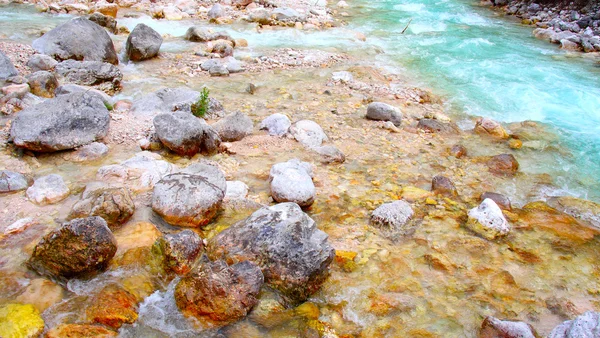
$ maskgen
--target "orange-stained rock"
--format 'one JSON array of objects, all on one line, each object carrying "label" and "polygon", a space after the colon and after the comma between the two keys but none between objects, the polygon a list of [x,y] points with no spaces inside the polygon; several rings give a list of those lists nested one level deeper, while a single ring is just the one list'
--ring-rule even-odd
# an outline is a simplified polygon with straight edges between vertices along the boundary
[{"label": "orange-stained rock", "polygon": [[54,328],[50,330],[46,333],[45,338],[87,338],[91,337],[98,338],[104,338],[117,337],[117,332],[110,330],[98,325],[76,324],[64,324]]},{"label": "orange-stained rock", "polygon": [[116,329],[120,328],[125,323],[133,323],[138,319],[136,298],[130,293],[120,287],[113,285],[109,285],[94,296],[91,302],[92,305],[86,311],[87,317],[90,322],[103,324]]},{"label": "orange-stained rock", "polygon": [[529,227],[541,229],[551,232],[560,237],[575,241],[585,242],[591,240],[596,235],[600,234],[599,230],[590,228],[581,223],[571,216],[555,209],[540,201],[527,204],[523,208],[519,213],[519,222]]},{"label": "orange-stained rock", "polygon": [[484,319],[480,332],[479,338],[538,338],[539,336],[532,326],[524,322],[500,320],[494,317],[489,316]]},{"label": "orange-stained rock", "polygon": [[488,118],[481,118],[477,120],[474,130],[477,134],[489,135],[496,138],[503,139],[507,139],[509,136],[505,130],[500,123]]},{"label": "orange-stained rock", "polygon": [[517,172],[519,168],[519,164],[516,159],[512,154],[502,154],[491,157],[486,163],[486,164],[491,172],[496,174],[505,175],[513,175]]}]

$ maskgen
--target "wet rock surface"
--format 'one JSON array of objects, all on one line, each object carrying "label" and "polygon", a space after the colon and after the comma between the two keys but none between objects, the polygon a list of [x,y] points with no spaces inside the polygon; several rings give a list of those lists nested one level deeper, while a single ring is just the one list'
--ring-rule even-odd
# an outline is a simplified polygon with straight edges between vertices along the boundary
[{"label": "wet rock surface", "polygon": [[486,164],[491,172],[502,175],[515,175],[519,168],[519,164],[516,159],[512,154],[501,154],[492,157],[491,159],[486,162]]},{"label": "wet rock surface", "polygon": [[415,230],[410,225],[410,221],[414,214],[412,207],[405,201],[402,200],[383,204],[373,211],[371,215],[371,221],[376,227],[380,228],[385,237],[395,240],[410,233]]},{"label": "wet rock surface", "polygon": [[184,112],[175,112],[173,113],[164,113],[155,117],[153,121],[156,131],[157,136],[166,147],[178,154],[188,156],[192,156],[199,152],[206,154],[212,154],[217,153],[221,140],[217,131],[203,120],[194,116],[190,113]]},{"label": "wet rock surface", "polygon": [[471,209],[468,213],[468,220],[466,226],[478,234],[490,240],[505,236],[510,230],[510,225],[502,213],[501,209],[498,206],[492,199],[485,199],[478,207]]},{"label": "wet rock surface", "polygon": [[75,203],[68,217],[70,219],[81,218],[93,216],[98,216],[104,219],[111,230],[114,230],[129,220],[135,211],[135,206],[129,189],[121,187],[115,188],[92,184],[87,186],[85,190],[82,194],[81,200]]},{"label": "wet rock surface", "polygon": [[454,184],[448,177],[440,175],[435,175],[432,180],[432,191],[437,194],[444,195],[449,197],[453,197],[458,195],[456,188]]},{"label": "wet rock surface", "polygon": [[190,230],[186,230],[173,234],[167,234],[158,239],[153,246],[152,250],[162,263],[163,269],[167,272],[172,272],[181,275],[187,274],[191,269],[204,250],[204,244],[199,235]]},{"label": "wet rock surface", "polygon": [[316,189],[312,180],[312,168],[310,164],[306,162],[302,162],[297,159],[293,159],[286,162],[276,164],[271,168],[269,178],[271,195],[276,202],[293,202],[303,207],[309,206],[313,203],[316,196]]},{"label": "wet rock surface", "polygon": [[36,179],[33,184],[27,189],[26,194],[29,200],[38,205],[54,204],[66,198],[71,192],[61,176],[56,174],[50,174],[52,175],[43,176]]},{"label": "wet rock surface", "polygon": [[119,329],[122,325],[134,323],[138,319],[137,308],[137,302],[135,297],[130,293],[121,287],[114,285],[109,285],[101,290],[98,294],[94,295],[91,301],[91,305],[86,311],[87,318],[91,322],[105,325],[113,329]]}]

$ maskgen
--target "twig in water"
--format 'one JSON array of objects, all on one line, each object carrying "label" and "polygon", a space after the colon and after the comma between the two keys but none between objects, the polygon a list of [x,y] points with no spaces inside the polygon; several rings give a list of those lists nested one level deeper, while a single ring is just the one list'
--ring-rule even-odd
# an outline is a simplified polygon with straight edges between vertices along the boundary
[{"label": "twig in water", "polygon": [[401,32],[401,34],[404,34],[407,29],[412,21],[412,18],[411,18],[406,26]]}]

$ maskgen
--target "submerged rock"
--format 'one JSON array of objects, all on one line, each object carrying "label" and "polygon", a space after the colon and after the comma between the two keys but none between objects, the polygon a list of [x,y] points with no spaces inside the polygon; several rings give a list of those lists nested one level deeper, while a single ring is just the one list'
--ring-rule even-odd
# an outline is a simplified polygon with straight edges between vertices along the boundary
[{"label": "submerged rock", "polygon": [[293,202],[303,207],[311,206],[316,196],[316,190],[312,178],[312,169],[310,164],[306,162],[302,162],[297,159],[292,159],[286,162],[275,164],[271,169],[269,178],[271,195],[276,202]]},{"label": "submerged rock", "polygon": [[51,98],[55,96],[55,90],[59,85],[58,81],[53,73],[46,71],[37,71],[27,76],[28,84],[30,88],[32,94],[42,97]]},{"label": "submerged rock", "polygon": [[115,188],[111,187],[92,185],[88,185],[82,195],[81,200],[74,204],[73,208],[69,214],[68,219],[82,218],[92,216],[99,216],[104,219],[111,230],[114,230],[129,220],[130,217],[134,214],[135,206],[132,198],[129,189],[122,187]]},{"label": "submerged rock", "polygon": [[316,122],[309,120],[302,120],[293,124],[290,129],[290,133],[295,139],[306,147],[311,148],[321,146],[323,142],[328,140],[328,139],[322,128]]},{"label": "submerged rock", "polygon": [[383,204],[373,211],[371,215],[371,222],[380,229],[385,236],[393,240],[395,240],[402,236],[409,234],[412,229],[409,222],[412,218],[414,214],[412,207],[406,201],[401,200]]},{"label": "submerged rock", "polygon": [[418,121],[417,128],[422,130],[428,133],[458,134],[458,130],[451,124],[442,122],[435,119],[425,118]]},{"label": "submerged rock", "polygon": [[505,129],[497,122],[491,119],[487,118],[481,118],[477,120],[474,130],[477,134],[489,135],[496,138],[503,139],[508,139],[509,136]]},{"label": "submerged rock", "polygon": [[108,329],[103,326],[98,325],[80,324],[62,324],[49,330],[45,333],[45,338],[62,338],[66,337],[75,338],[93,337],[98,338],[108,338],[117,337],[117,332]]},{"label": "submerged rock", "polygon": [[400,127],[403,116],[401,111],[397,108],[388,104],[381,102],[373,102],[368,105],[367,110],[366,118],[372,120],[385,121],[389,121],[393,123],[396,127]]},{"label": "submerged rock", "polygon": [[259,291],[264,282],[264,278],[260,269],[254,262],[244,261],[228,266],[222,259],[214,262],[205,261],[182,279],[175,288],[175,300],[178,307],[184,314],[195,317],[201,320],[206,320],[220,326],[235,322],[245,317],[250,310],[256,305]]},{"label": "submerged rock", "polygon": [[334,250],[328,242],[328,235],[317,228],[315,222],[294,203],[282,203],[269,207],[264,207],[253,213],[250,217],[231,226],[209,240],[207,252],[212,259],[223,259],[230,263],[245,261],[252,261],[260,267],[265,277],[265,282],[273,288],[278,290],[289,300],[293,302],[300,302],[305,300],[320,288],[328,274],[328,268],[334,257]]},{"label": "submerged rock", "polygon": [[0,79],[5,79],[18,75],[18,72],[10,60],[3,51],[0,50]]},{"label": "submerged rock", "polygon": [[186,112],[175,112],[173,113],[164,113],[156,116],[153,121],[156,131],[157,136],[164,145],[175,153],[186,156],[192,156],[199,152],[206,154],[212,154],[217,153],[221,140],[217,132],[209,125],[204,120]]},{"label": "submerged rock", "polygon": [[66,155],[64,159],[75,162],[85,162],[94,161],[99,159],[107,155],[110,149],[105,144],[97,142],[92,143],[78,148],[76,150]]},{"label": "submerged rock", "polygon": [[204,249],[204,243],[198,234],[190,230],[186,230],[173,234],[167,234],[157,239],[152,248],[153,254],[157,256],[163,268],[167,273],[172,272],[181,275],[185,275],[190,271]]},{"label": "submerged rock", "polygon": [[569,196],[562,196],[549,199],[548,204],[558,210],[570,215],[583,222],[587,223],[596,228],[600,229],[600,204],[590,201]]},{"label": "submerged rock", "polygon": [[15,337],[32,338],[40,336],[44,329],[44,322],[38,310],[33,306],[29,304],[6,304],[0,307],[0,337]]},{"label": "submerged rock", "polygon": [[451,147],[450,152],[451,155],[457,158],[461,158],[467,156],[468,151],[467,151],[466,147],[465,147],[461,145],[455,145]]},{"label": "submerged rock", "polygon": [[0,170],[0,193],[5,193],[19,191],[27,189],[29,185],[28,179],[23,175],[19,173],[7,170]]},{"label": "submerged rock", "polygon": [[458,195],[456,188],[453,182],[447,177],[440,175],[435,175],[432,180],[432,191],[437,194],[446,196],[453,197]]},{"label": "submerged rock", "polygon": [[163,39],[160,34],[150,27],[140,22],[133,30],[126,41],[126,52],[129,59],[133,61],[140,61],[152,58],[157,56],[163,41]]},{"label": "submerged rock", "polygon": [[226,116],[222,119],[212,125],[212,126],[218,133],[221,139],[226,142],[232,142],[241,140],[245,137],[252,134],[253,128],[253,123],[251,119],[245,114],[241,112],[236,112]]},{"label": "submerged rock", "polygon": [[95,141],[104,137],[108,133],[109,119],[109,113],[101,99],[97,95],[86,93],[73,93],[75,94],[62,95],[21,111],[14,120],[11,126],[10,137],[16,145],[34,151],[49,152],[75,148]]},{"label": "submerged rock", "polygon": [[501,209],[510,211],[512,208],[510,200],[505,196],[501,194],[492,192],[484,192],[480,197],[480,201],[482,201],[488,198],[494,201]]},{"label": "submerged rock", "polygon": [[479,334],[479,338],[538,338],[540,337],[532,326],[524,322],[501,320],[491,316],[487,316],[483,322]]},{"label": "submerged rock", "polygon": [[221,205],[225,195],[226,183],[224,175],[216,166],[204,165],[204,170],[193,174],[185,173],[178,173],[169,175],[163,178],[155,185],[152,200],[152,208],[168,222],[175,225],[194,227],[200,227],[209,223],[215,216]]},{"label": "submerged rock", "polygon": [[54,278],[65,279],[82,276],[105,269],[116,252],[117,248],[116,240],[104,220],[100,217],[87,217],[89,218],[76,219],[63,224],[60,228],[46,235],[35,247],[32,255],[27,264],[32,269],[42,275],[47,275]]},{"label": "submerged rock", "polygon": [[150,152],[145,151],[136,154],[135,156],[119,164],[104,166],[99,168],[96,176],[98,180],[104,181],[110,183],[119,182],[125,184],[133,191],[137,192],[152,189],[157,182],[163,177],[169,174],[173,171],[173,165],[163,160],[161,156]]},{"label": "submerged rock", "polygon": [[137,302],[135,297],[130,293],[121,287],[114,285],[108,285],[92,298],[91,302],[91,306],[86,309],[86,318],[91,322],[105,325],[114,329],[118,329],[125,324],[132,324],[137,320],[138,316]]},{"label": "submerged rock", "polygon": [[226,181],[227,187],[225,196],[225,200],[244,199],[245,199],[248,194],[249,189],[247,185],[243,182],[239,181]]},{"label": "submerged rock", "polygon": [[505,175],[515,175],[519,168],[519,164],[516,159],[512,154],[500,154],[493,157],[486,162],[486,164],[491,172],[496,174]]},{"label": "submerged rock", "polygon": [[61,176],[56,174],[52,174],[46,176],[40,177],[35,180],[33,185],[27,189],[26,194],[29,200],[36,204],[41,205],[54,204],[64,199],[70,194],[70,190],[64,182]]},{"label": "submerged rock", "polygon": [[547,338],[595,338],[600,336],[600,313],[591,311],[589,311],[573,319],[575,320],[566,321],[554,328]]},{"label": "submerged rock", "polygon": [[102,27],[87,19],[83,18],[75,18],[57,27],[46,33],[41,37],[33,41],[33,48],[40,53],[51,56],[58,60],[65,60],[70,59],[88,61],[98,61],[107,62],[115,65],[118,64],[118,58],[112,41],[109,35]]},{"label": "submerged rock", "polygon": [[468,213],[468,219],[466,226],[473,231],[481,235],[487,239],[492,240],[507,235],[510,230],[510,225],[502,213],[501,209],[498,206],[492,199],[485,199],[478,207],[471,209]]},{"label": "submerged rock", "polygon": [[344,153],[334,146],[330,145],[327,145],[318,147],[312,149],[321,156],[321,162],[329,164],[330,163],[341,163],[345,162],[345,157]]},{"label": "submerged rock", "polygon": [[291,122],[288,117],[280,113],[276,113],[269,116],[262,121],[260,127],[261,130],[267,130],[270,136],[277,136],[281,137],[286,135],[288,133],[291,126]]}]

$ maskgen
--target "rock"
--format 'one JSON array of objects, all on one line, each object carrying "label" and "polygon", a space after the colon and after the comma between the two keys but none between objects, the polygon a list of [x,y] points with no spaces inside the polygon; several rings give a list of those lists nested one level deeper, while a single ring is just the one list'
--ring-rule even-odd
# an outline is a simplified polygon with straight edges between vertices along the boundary
[{"label": "rock", "polygon": [[194,174],[183,173],[179,173],[168,175],[155,185],[152,200],[152,206],[153,210],[163,217],[169,223],[175,225],[194,227],[200,227],[209,223],[215,216],[221,205],[225,195],[226,183],[223,173],[215,166],[205,165],[204,171],[198,172]]},{"label": "rock", "polygon": [[18,72],[10,60],[3,51],[0,50],[0,79],[6,79],[18,75]]},{"label": "rock", "polygon": [[205,71],[209,71],[212,67],[219,66],[221,65],[221,62],[217,59],[210,59],[205,61],[200,65],[200,68]]},{"label": "rock", "polygon": [[[332,75],[332,80],[335,82],[349,83],[350,82],[353,80],[353,74],[347,71],[341,71],[339,72],[334,72]],[[393,107],[392,107],[392,108],[396,109]]]},{"label": "rock", "polygon": [[208,321],[220,326],[235,322],[245,317],[250,310],[256,305],[259,291],[264,282],[264,277],[259,267],[254,262],[244,261],[228,266],[223,260],[213,262],[205,261],[180,281],[175,288],[175,300],[178,307],[184,314],[197,318],[203,321]]},{"label": "rock", "polygon": [[124,324],[133,324],[138,318],[136,298],[130,293],[121,287],[112,284],[105,287],[98,293],[91,298],[91,306],[86,309],[86,317],[91,322],[105,325],[114,329],[118,329]]},{"label": "rock", "polygon": [[503,139],[508,139],[509,137],[508,133],[505,130],[499,123],[491,119],[487,118],[481,118],[477,120],[474,131],[479,134],[489,135],[496,138]]},{"label": "rock", "polygon": [[290,129],[290,133],[295,139],[306,147],[311,148],[319,147],[323,142],[328,140],[328,139],[322,128],[315,122],[310,120],[301,120],[293,124]]},{"label": "rock", "polygon": [[268,10],[260,8],[262,9],[257,9],[253,10],[249,13],[248,20],[251,22],[255,22],[261,25],[268,25],[272,23],[271,13]]},{"label": "rock", "polygon": [[59,84],[56,78],[53,73],[46,71],[38,71],[27,76],[28,84],[32,94],[42,97],[51,98],[55,96],[55,91]]},{"label": "rock", "polygon": [[51,56],[58,60],[64,60],[71,59],[87,61],[98,61],[107,62],[115,65],[118,64],[118,58],[112,40],[105,30],[100,26],[85,18],[76,18],[59,26],[46,33],[41,37],[37,39],[33,42],[33,47],[37,52]]},{"label": "rock", "polygon": [[42,71],[52,71],[58,63],[55,59],[47,55],[41,54],[34,54],[28,60],[26,65],[31,68],[33,72]]},{"label": "rock", "polygon": [[212,40],[212,33],[208,28],[197,26],[193,26],[188,29],[184,37],[187,40],[194,42],[207,42]]},{"label": "rock", "polygon": [[294,9],[288,7],[284,7],[282,8],[277,8],[272,11],[272,15],[274,16],[277,21],[286,22],[305,22],[307,17],[303,15]]},{"label": "rock", "polygon": [[269,116],[262,121],[260,127],[261,130],[267,130],[269,135],[273,136],[277,136],[281,137],[287,134],[291,126],[291,122],[288,117],[280,113],[276,113]]},{"label": "rock", "polygon": [[574,42],[567,39],[564,39],[560,40],[560,48],[566,50],[576,51],[580,51],[581,50],[580,45]]},{"label": "rock", "polygon": [[471,209],[468,213],[468,220],[466,224],[466,227],[488,239],[491,240],[507,235],[510,230],[510,225],[502,213],[501,209],[498,206],[492,199],[485,199],[478,207]]},{"label": "rock", "polygon": [[230,75],[229,74],[228,68],[223,65],[219,64],[219,65],[210,66],[212,67],[208,70],[210,75],[210,76],[217,77],[221,77]]},{"label": "rock", "polygon": [[519,221],[523,226],[547,231],[561,238],[578,243],[584,243],[590,240],[600,233],[598,229],[588,227],[581,223],[572,216],[555,209],[542,202],[531,202],[523,207],[519,214]]},{"label": "rock", "polygon": [[47,309],[54,305],[63,301],[65,294],[64,289],[59,285],[45,278],[32,278],[23,292],[14,300],[23,304],[32,304],[36,309],[42,313]]},{"label": "rock", "polygon": [[215,3],[208,12],[207,15],[209,19],[216,19],[222,16],[224,11],[222,6],[218,3]]},{"label": "rock", "polygon": [[330,145],[320,146],[312,149],[320,155],[321,155],[321,162],[329,164],[332,163],[344,163],[346,158],[344,154],[340,150],[334,146]]},{"label": "rock", "polygon": [[29,267],[40,274],[60,279],[65,279],[84,276],[97,271],[101,271],[105,269],[116,252],[117,248],[115,238],[104,220],[100,217],[90,217],[81,219],[76,219],[64,224],[58,229],[46,235],[35,247],[32,255],[28,262]]},{"label": "rock", "polygon": [[224,62],[223,64],[227,69],[229,73],[239,73],[245,71],[242,62],[238,61],[238,60],[231,56],[226,56],[223,61]]},{"label": "rock", "polygon": [[101,217],[106,221],[108,226],[111,230],[115,230],[120,226],[128,221],[135,211],[135,206],[129,189],[123,187],[115,188],[90,184],[88,185],[82,195],[81,200],[74,204],[69,214],[68,219],[83,218],[93,216],[97,216]]},{"label": "rock", "polygon": [[163,9],[163,14],[165,19],[168,20],[182,20],[183,18],[183,12],[176,7],[171,5],[169,5]]},{"label": "rock", "polygon": [[29,186],[29,182],[25,176],[19,173],[7,170],[0,170],[0,193],[6,193],[24,190]]},{"label": "rock", "polygon": [[61,176],[52,173],[51,175],[43,176],[35,180],[33,185],[27,189],[26,194],[29,200],[34,203],[40,205],[54,204],[64,199],[70,194],[70,190],[64,182]]},{"label": "rock", "polygon": [[484,192],[480,197],[480,201],[482,201],[489,198],[490,199],[494,201],[501,209],[510,211],[512,209],[511,204],[509,198],[501,194],[492,192]]},{"label": "rock", "polygon": [[174,167],[171,164],[161,159],[161,156],[150,152],[140,152],[133,157],[117,165],[110,165],[99,168],[96,176],[98,180],[105,181],[111,183],[119,182],[127,185],[131,190],[136,192],[145,191],[153,188],[156,183],[163,177],[171,173]]},{"label": "rock", "polygon": [[65,84],[59,86],[55,91],[56,96],[69,94],[74,93],[81,93],[85,92],[98,95],[102,100],[105,106],[112,106],[112,97],[104,92],[91,87],[74,84]]},{"label": "rock", "polygon": [[13,303],[0,306],[0,337],[15,337],[32,338],[40,336],[44,329],[44,321],[40,315],[39,311],[33,306],[29,304],[21,304]]},{"label": "rock", "polygon": [[[178,111],[191,112],[191,105],[197,102],[200,97],[200,92],[188,89],[189,88],[166,88],[147,95],[133,102],[131,109],[132,112],[145,115],[152,115],[156,113],[168,113]],[[212,106],[212,100],[209,104],[209,114],[213,112],[213,108],[218,108]]]},{"label": "rock", "polygon": [[268,207],[264,207],[253,213],[250,217],[231,226],[209,240],[208,247],[209,256],[213,259],[224,259],[229,262],[251,261],[257,264],[263,272],[267,284],[273,288],[280,291],[282,295],[292,302],[302,302],[319,289],[328,275],[328,268],[335,255],[334,250],[328,242],[328,235],[317,228],[315,222],[294,203],[283,203]]},{"label": "rock", "polygon": [[103,14],[99,12],[96,12],[89,16],[88,19],[93,22],[99,25],[100,26],[104,27],[110,32],[117,35],[118,31],[117,26],[117,22],[114,17],[109,16]]},{"label": "rock", "polygon": [[403,117],[402,112],[397,108],[388,104],[380,102],[373,102],[368,105],[366,117],[367,119],[383,121],[389,121],[393,123],[397,127],[401,125],[401,121]]},{"label": "rock", "polygon": [[233,113],[226,116],[222,119],[212,125],[212,126],[218,133],[222,141],[228,142],[232,142],[241,140],[245,137],[252,134],[253,128],[253,122],[247,115],[243,113],[238,111]]},{"label": "rock", "polygon": [[539,338],[539,336],[531,325],[524,322],[512,321],[504,321],[488,315],[484,320],[480,329],[479,338]]},{"label": "rock", "polygon": [[148,26],[140,22],[134,29],[129,36],[126,42],[126,52],[129,59],[133,61],[140,61],[152,58],[157,56],[161,45],[162,45],[163,39],[160,34]]},{"label": "rock", "polygon": [[103,90],[110,91],[117,91],[121,89],[122,72],[115,66],[109,63],[96,61],[80,61],[69,60],[59,63],[56,67],[56,73],[63,78],[65,82],[73,83],[78,85],[93,86],[101,85]]},{"label": "rock", "polygon": [[62,338],[66,337],[73,338],[83,338],[87,337],[104,338],[108,338],[117,337],[117,332],[108,329],[104,327],[99,325],[79,324],[62,324],[58,326],[53,328],[46,332],[45,338]]},{"label": "rock", "polygon": [[224,200],[243,199],[248,195],[249,188],[248,187],[244,182],[238,181],[227,181],[226,184],[227,184],[226,193],[224,199]]},{"label": "rock", "polygon": [[198,234],[190,230],[186,230],[173,234],[167,234],[157,239],[152,248],[152,253],[158,257],[164,270],[169,273],[172,272],[181,275],[185,275],[190,271],[204,249],[204,243]]},{"label": "rock", "polygon": [[500,154],[493,157],[486,162],[486,164],[491,172],[496,174],[505,175],[515,175],[519,168],[519,164],[516,159],[512,154]]},{"label": "rock", "polygon": [[175,153],[186,156],[192,156],[199,152],[206,154],[213,154],[217,152],[221,141],[217,132],[202,119],[196,117],[190,113],[184,112],[175,112],[173,113],[164,113],[156,116],[153,121],[157,136],[164,145]]},{"label": "rock", "polygon": [[467,148],[461,145],[454,145],[450,150],[450,154],[455,157],[457,158],[461,158],[465,156],[467,156]]},{"label": "rock", "polygon": [[118,10],[119,6],[115,3],[101,2],[97,2],[94,6],[93,10],[106,16],[112,17],[113,18],[117,18]]},{"label": "rock", "polygon": [[538,39],[550,41],[555,33],[552,28],[546,28],[548,29],[541,28],[537,28],[533,30],[533,35]]},{"label": "rock", "polygon": [[413,229],[409,222],[413,218],[414,213],[409,203],[403,200],[401,200],[383,204],[373,211],[371,215],[371,222],[381,230],[385,237],[395,240],[402,236],[408,235]]},{"label": "rock", "polygon": [[97,160],[107,155],[110,149],[104,143],[95,142],[78,148],[73,152],[65,156],[66,160],[80,163],[81,162],[88,162]]},{"label": "rock", "polygon": [[75,94],[62,95],[21,111],[14,120],[11,126],[10,137],[16,145],[33,151],[48,152],[70,149],[91,143],[104,137],[107,133],[110,119],[108,111],[103,102],[97,95],[86,93],[73,93]]},{"label": "rock", "polygon": [[[596,228],[600,229],[600,204],[590,201],[568,196],[561,196],[548,199],[548,204],[554,208],[588,224]],[[0,187],[3,185],[0,182]]]},{"label": "rock", "polygon": [[296,158],[291,160],[273,165],[271,169],[269,178],[271,195],[276,202],[293,202],[302,207],[306,207],[312,205],[316,196],[316,190],[312,178],[313,177],[311,165],[306,162],[302,162]]},{"label": "rock", "polygon": [[450,124],[441,122],[434,119],[424,118],[420,120],[417,125],[417,128],[423,130],[428,133],[437,133],[452,134],[456,134],[457,130]]},{"label": "rock", "polygon": [[600,313],[591,311],[588,311],[574,319],[575,320],[566,321],[554,328],[547,338],[595,338],[599,336],[600,332]]},{"label": "rock", "polygon": [[23,99],[30,91],[30,86],[26,83],[21,84],[16,84],[10,85],[0,88],[0,92],[6,96],[0,99],[0,102],[7,102],[10,98],[14,98]]},{"label": "rock", "polygon": [[239,7],[245,7],[254,2],[252,1],[254,0],[232,0],[232,5]]},{"label": "rock", "polygon": [[454,197],[458,195],[456,188],[453,182],[448,178],[444,176],[440,175],[435,175],[432,180],[432,191],[437,194],[446,196],[450,197]]}]

